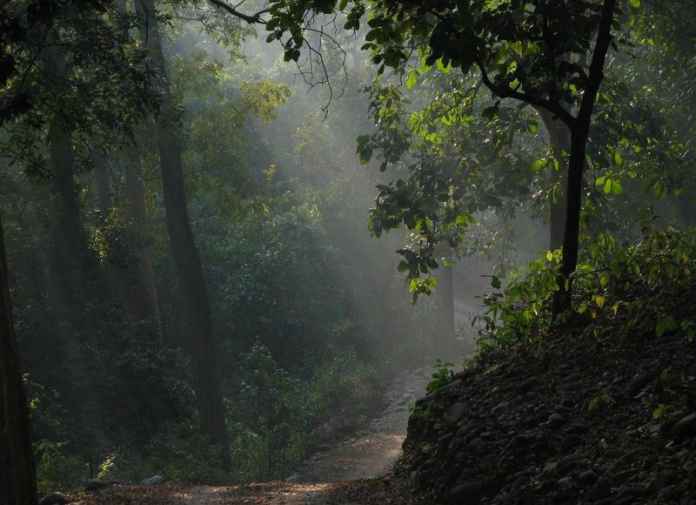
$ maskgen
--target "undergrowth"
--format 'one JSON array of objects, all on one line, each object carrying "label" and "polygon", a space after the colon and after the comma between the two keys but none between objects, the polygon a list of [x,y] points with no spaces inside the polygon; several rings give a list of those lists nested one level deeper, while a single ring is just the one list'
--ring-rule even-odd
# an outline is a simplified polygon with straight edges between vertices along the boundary
[{"label": "undergrowth", "polygon": [[644,334],[646,329],[659,337],[669,332],[681,331],[690,339],[696,338],[696,318],[689,304],[682,303],[693,289],[696,272],[696,239],[693,232],[668,228],[660,230],[646,230],[642,239],[630,245],[620,245],[610,234],[602,234],[585,248],[576,272],[571,279],[573,294],[571,311],[552,323],[551,303],[558,286],[556,280],[561,258],[560,251],[549,251],[520,271],[512,274],[503,288],[495,278],[493,283],[501,288],[485,297],[486,313],[478,318],[479,332],[479,344],[482,350],[505,347],[520,343],[542,343],[556,325],[571,322],[582,324],[601,320],[604,326],[620,325],[623,334]]}]

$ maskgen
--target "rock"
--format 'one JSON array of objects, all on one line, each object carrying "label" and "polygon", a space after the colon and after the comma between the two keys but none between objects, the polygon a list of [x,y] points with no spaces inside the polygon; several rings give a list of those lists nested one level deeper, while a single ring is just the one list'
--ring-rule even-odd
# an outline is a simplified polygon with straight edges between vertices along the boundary
[{"label": "rock", "polygon": [[614,496],[615,503],[627,504],[636,502],[638,499],[646,494],[648,490],[645,486],[635,485],[626,485],[621,487],[617,490],[615,498]]},{"label": "rock", "polygon": [[579,474],[578,479],[582,484],[586,486],[594,484],[598,478],[597,474],[592,470],[588,470]]},{"label": "rock", "polygon": [[611,487],[609,481],[604,478],[600,478],[596,483],[590,490],[588,494],[588,498],[593,501],[602,499],[608,497],[611,493]]},{"label": "rock", "polygon": [[573,477],[567,476],[558,480],[557,484],[560,489],[564,490],[568,490],[572,488],[573,488],[574,482],[572,478]]},{"label": "rock", "polygon": [[658,499],[664,502],[668,502],[674,499],[677,494],[677,487],[674,485],[670,485],[664,487],[659,490],[658,495]]},{"label": "rock", "polygon": [[589,426],[581,421],[577,421],[568,425],[565,430],[566,432],[571,434],[580,435],[584,434],[589,431]]},{"label": "rock", "polygon": [[485,496],[487,487],[486,483],[482,481],[469,481],[465,482],[461,482],[453,487],[448,494],[449,503],[456,504],[465,503],[468,505],[476,505],[481,502],[482,498]]},{"label": "rock", "polygon": [[583,463],[583,459],[579,456],[571,454],[572,455],[567,456],[558,462],[557,469],[560,475],[565,475],[576,469],[580,465]]},{"label": "rock", "polygon": [[56,492],[45,496],[39,500],[38,505],[64,505],[68,503],[67,498],[61,493]]},{"label": "rock", "polygon": [[558,468],[558,461],[549,461],[544,465],[543,470],[543,474],[553,474]]},{"label": "rock", "polygon": [[676,422],[671,431],[674,437],[678,439],[690,438],[696,435],[696,411],[682,418]]},{"label": "rock", "polygon": [[525,434],[520,434],[516,435],[512,441],[512,446],[517,447],[524,447],[530,445],[535,440],[534,436],[528,433],[523,433]]},{"label": "rock", "polygon": [[157,485],[163,482],[164,481],[164,477],[158,474],[145,479],[141,480],[141,485],[146,486],[150,486]]},{"label": "rock", "polygon": [[509,407],[510,403],[509,401],[503,401],[499,403],[490,411],[495,415],[496,415],[501,411],[503,411]]},{"label": "rock", "polygon": [[91,479],[83,482],[84,489],[87,491],[94,492],[99,491],[107,487],[110,487],[114,483],[107,481],[103,481],[95,479]]},{"label": "rock", "polygon": [[558,413],[552,413],[549,417],[547,421],[548,426],[553,429],[557,428],[563,425],[566,421],[565,417]]},{"label": "rock", "polygon": [[466,404],[460,402],[458,403],[454,403],[447,411],[444,416],[445,421],[451,424],[455,424],[463,417],[467,410]]},{"label": "rock", "polygon": [[635,375],[632,380],[628,387],[628,394],[633,397],[642,391],[656,375],[654,371],[649,371],[644,373]]}]

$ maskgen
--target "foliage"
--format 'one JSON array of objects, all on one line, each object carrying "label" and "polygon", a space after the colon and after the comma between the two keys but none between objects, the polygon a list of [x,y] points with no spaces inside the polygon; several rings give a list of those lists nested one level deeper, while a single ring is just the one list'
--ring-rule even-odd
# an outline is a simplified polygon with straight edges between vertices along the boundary
[{"label": "foliage", "polygon": [[[691,289],[695,264],[696,242],[693,230],[681,231],[672,228],[662,229],[645,229],[642,239],[624,247],[608,234],[601,235],[588,246],[572,281],[576,288],[574,297],[575,317],[591,321],[599,319],[612,321],[622,326],[625,334],[630,335],[631,331],[646,330],[646,325],[652,325],[651,331],[658,337],[670,332],[679,331],[688,336],[694,334],[694,323],[688,315],[688,308],[675,306],[675,300]],[[552,325],[550,310],[551,299],[556,288],[554,271],[558,264],[558,253],[548,252],[542,258],[531,263],[527,270],[513,275],[505,287],[486,299],[487,311],[482,319],[481,344],[484,348],[491,346],[509,346],[519,342],[543,343]]]},{"label": "foliage", "polygon": [[452,363],[448,363],[438,359],[435,364],[431,380],[426,387],[427,392],[431,393],[435,392],[452,381],[454,374],[453,370],[454,366]]},{"label": "foliage", "polygon": [[306,379],[294,377],[276,363],[267,347],[258,342],[243,357],[240,366],[244,379],[237,394],[229,405],[230,418],[233,419],[233,452],[238,462],[236,478],[245,481],[250,480],[284,478],[317,445],[317,439],[315,431],[321,423],[333,418],[347,405],[353,405],[357,409],[349,415],[355,418],[368,410],[378,397],[379,388],[376,383],[375,370],[359,362],[355,353],[345,352],[324,363]]}]

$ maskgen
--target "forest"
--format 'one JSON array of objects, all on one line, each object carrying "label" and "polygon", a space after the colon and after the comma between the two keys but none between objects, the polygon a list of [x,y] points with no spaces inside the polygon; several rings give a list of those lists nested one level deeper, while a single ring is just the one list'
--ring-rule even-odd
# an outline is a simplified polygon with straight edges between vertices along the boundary
[{"label": "forest", "polygon": [[0,1],[0,505],[257,504],[373,505],[696,504],[696,219],[695,214],[696,4],[690,0],[39,0]]}]

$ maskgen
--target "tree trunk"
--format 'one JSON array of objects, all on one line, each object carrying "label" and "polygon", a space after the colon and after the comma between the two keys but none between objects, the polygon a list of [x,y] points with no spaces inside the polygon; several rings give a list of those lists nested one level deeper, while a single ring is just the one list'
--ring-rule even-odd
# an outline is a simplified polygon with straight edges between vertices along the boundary
[{"label": "tree trunk", "polygon": [[31,430],[26,397],[22,381],[22,374],[13,323],[8,282],[8,273],[2,226],[0,221],[0,404],[0,502],[4,505],[36,505],[36,488],[31,439]]},{"label": "tree trunk", "polygon": [[[565,227],[567,200],[567,172],[563,170],[551,170],[550,176],[552,185],[558,186],[559,190],[552,199],[550,205],[549,223],[550,223],[549,249],[554,250],[562,247]],[[537,111],[541,117],[548,134],[550,148],[560,168],[566,166],[571,147],[571,132],[568,126],[561,120],[545,109],[538,107]]]},{"label": "tree trunk", "polygon": [[[59,116],[54,116],[50,121],[47,141],[49,149],[49,164],[51,172],[51,189],[52,218],[51,229],[53,250],[52,259],[52,270],[60,290],[59,299],[60,305],[71,307],[77,306],[87,285],[88,251],[86,239],[82,225],[79,200],[74,177],[74,158],[71,129],[65,125]],[[47,78],[59,86],[64,82],[66,70],[65,60],[61,48],[51,47],[45,50],[44,60]]]},{"label": "tree trunk", "polygon": [[562,263],[558,281],[559,287],[553,302],[553,313],[554,317],[571,308],[572,274],[576,271],[579,249],[580,218],[582,205],[583,177],[587,145],[592,117],[598,92],[604,77],[604,67],[607,53],[612,39],[611,28],[616,8],[616,0],[604,0],[596,45],[592,57],[587,88],[584,93],[579,113],[572,126],[571,148],[568,173],[566,226],[564,235]]},{"label": "tree trunk", "polygon": [[100,225],[104,225],[108,220],[108,215],[113,205],[113,191],[110,172],[107,160],[104,154],[100,152],[93,152],[92,157],[94,165],[94,187],[96,195],[96,206],[99,213],[99,217]]},{"label": "tree trunk", "polygon": [[136,7],[141,18],[143,37],[146,42],[154,68],[159,78],[160,112],[156,119],[156,131],[160,160],[167,228],[173,257],[178,272],[180,295],[184,303],[188,325],[187,332],[196,380],[197,399],[200,419],[200,428],[220,450],[224,466],[230,465],[228,442],[216,355],[217,351],[213,337],[210,305],[202,265],[192,232],[187,208],[182,161],[182,148],[179,133],[177,109],[171,95],[155,8],[153,0],[136,0]]},{"label": "tree trunk", "polygon": [[147,221],[145,195],[141,161],[138,153],[133,153],[127,161],[126,174],[126,190],[128,202],[128,209],[129,225],[133,239],[132,243],[134,264],[129,266],[133,271],[129,277],[132,282],[129,283],[130,290],[127,294],[129,312],[134,319],[146,323],[161,342],[163,330],[162,329],[157,290],[151,256],[150,241],[147,231]]}]

